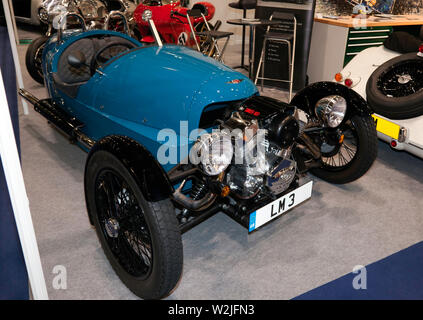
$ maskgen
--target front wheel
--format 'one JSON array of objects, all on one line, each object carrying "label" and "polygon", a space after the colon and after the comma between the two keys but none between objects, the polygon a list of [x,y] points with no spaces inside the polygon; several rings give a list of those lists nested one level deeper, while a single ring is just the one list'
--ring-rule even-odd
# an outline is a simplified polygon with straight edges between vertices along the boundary
[{"label": "front wheel", "polygon": [[356,115],[345,121],[337,130],[326,132],[321,136],[317,137],[319,141],[321,156],[322,167],[312,169],[312,173],[318,177],[331,183],[340,184],[351,182],[359,178],[368,171],[376,158],[377,154],[377,134],[373,118],[369,115],[364,115],[360,116]]},{"label": "front wheel", "polygon": [[172,203],[169,199],[153,202],[147,201],[134,178],[122,162],[116,157],[107,151],[99,150],[89,158],[86,168],[85,184],[87,207],[105,254],[118,276],[127,287],[138,296],[145,299],[157,299],[168,295],[175,287],[182,273],[182,263],[183,257],[181,236]]},{"label": "front wheel", "polygon": [[44,85],[44,78],[42,70],[42,58],[43,50],[48,39],[45,35],[32,41],[27,50],[25,59],[27,70],[31,77],[37,82]]}]

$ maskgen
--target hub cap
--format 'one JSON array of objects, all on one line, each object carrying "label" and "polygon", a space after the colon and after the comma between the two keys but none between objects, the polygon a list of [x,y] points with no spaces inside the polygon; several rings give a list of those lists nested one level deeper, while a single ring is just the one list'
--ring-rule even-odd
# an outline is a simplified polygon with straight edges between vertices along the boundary
[{"label": "hub cap", "polygon": [[153,246],[149,228],[145,218],[143,208],[140,204],[140,200],[136,196],[134,191],[120,174],[111,170],[104,170],[98,174],[96,181],[95,198],[96,203],[98,220],[105,240],[115,258],[125,271],[134,276],[141,278],[147,277],[151,272],[151,268],[153,264]]},{"label": "hub cap", "polygon": [[[322,161],[327,168],[334,171],[341,170],[350,165],[356,156],[358,149],[358,140],[356,131],[354,126],[350,119],[339,128],[340,132],[343,136],[342,142],[334,144],[330,144],[326,142],[321,145]],[[339,139],[337,136],[337,139],[331,139],[334,141],[338,141]]]},{"label": "hub cap", "polygon": [[398,77],[398,82],[401,84],[406,84],[411,81],[413,80],[411,76],[407,74],[403,75],[397,75]]},{"label": "hub cap", "polygon": [[117,220],[113,218],[109,218],[109,219],[105,221],[105,229],[108,236],[112,238],[117,238],[119,234],[119,228],[120,230],[119,224]]},{"label": "hub cap", "polygon": [[416,93],[423,89],[423,58],[418,60],[407,60],[397,64],[386,70],[379,78],[377,84],[378,89],[386,96],[393,98],[406,97]]}]

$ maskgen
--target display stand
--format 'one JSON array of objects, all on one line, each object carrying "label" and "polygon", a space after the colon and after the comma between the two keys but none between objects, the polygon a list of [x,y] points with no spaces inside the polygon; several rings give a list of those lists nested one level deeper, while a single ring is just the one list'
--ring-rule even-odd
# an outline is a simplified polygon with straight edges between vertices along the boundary
[{"label": "display stand", "polygon": [[24,256],[33,297],[38,300],[43,300],[48,299],[47,291],[42,268],[33,226],[29,208],[29,203],[26,192],[17,148],[5,91],[2,76],[0,70],[0,153],[9,192],[18,232]]}]

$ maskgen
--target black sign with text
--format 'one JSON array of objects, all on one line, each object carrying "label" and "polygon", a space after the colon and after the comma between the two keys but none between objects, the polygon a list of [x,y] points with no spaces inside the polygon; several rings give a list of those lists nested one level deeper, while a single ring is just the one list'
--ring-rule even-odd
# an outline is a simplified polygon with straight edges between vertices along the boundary
[{"label": "black sign with text", "polygon": [[[294,90],[299,90],[303,88],[307,85],[307,69],[315,7],[315,0],[304,1],[300,0],[296,1],[294,0],[290,1],[258,1],[255,17],[262,19],[269,19],[274,12],[281,12],[294,14],[297,21],[296,43],[294,71]],[[265,63],[264,77],[285,80],[289,80],[289,63],[288,46],[284,43],[268,41],[264,57]],[[266,27],[257,27],[255,47],[254,76],[255,75],[262,50],[264,35],[266,31]],[[276,27],[272,27],[271,31],[285,33],[293,31],[293,22],[281,21],[281,24]],[[288,88],[288,83],[273,81],[265,81],[264,84],[277,87]]]}]

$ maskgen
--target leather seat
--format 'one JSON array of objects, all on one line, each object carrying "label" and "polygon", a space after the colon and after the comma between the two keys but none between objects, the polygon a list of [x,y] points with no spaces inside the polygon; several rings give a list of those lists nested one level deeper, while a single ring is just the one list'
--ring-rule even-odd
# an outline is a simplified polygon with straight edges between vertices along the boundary
[{"label": "leather seat", "polygon": [[87,66],[83,66],[79,68],[75,68],[68,63],[68,56],[74,52],[79,51],[83,53],[85,57],[88,64],[90,63],[94,55],[94,49],[93,40],[89,38],[83,38],[70,45],[62,54],[59,60],[57,70],[58,70],[57,75],[59,80],[67,84],[70,84],[88,81],[91,77],[89,67]]},{"label": "leather seat", "polygon": [[196,35],[201,36],[208,36],[217,39],[221,39],[233,35],[233,32],[216,31],[212,30],[211,31],[201,32],[197,32]]},{"label": "leather seat", "polygon": [[200,10],[203,15],[206,16],[208,15],[208,10],[206,6],[200,3],[195,3],[197,4],[194,4],[191,10]]},{"label": "leather seat", "polygon": [[229,4],[230,7],[237,9],[241,9],[246,10],[255,9],[257,5],[257,0],[239,0],[238,2],[234,2]]},{"label": "leather seat", "polygon": [[[125,39],[115,36],[108,36],[110,37],[98,38],[93,37],[91,38],[85,38],[78,40],[67,47],[59,58],[57,69],[57,73],[53,74],[53,79],[58,89],[59,89],[69,96],[75,98],[81,85],[85,84],[91,77],[90,65],[99,49],[100,49],[109,43],[116,41],[122,42],[126,42],[136,47],[133,43]],[[86,62],[86,66],[76,68],[70,65],[68,61],[69,55],[78,51],[82,52],[84,54]]]}]

